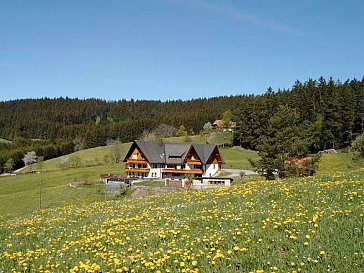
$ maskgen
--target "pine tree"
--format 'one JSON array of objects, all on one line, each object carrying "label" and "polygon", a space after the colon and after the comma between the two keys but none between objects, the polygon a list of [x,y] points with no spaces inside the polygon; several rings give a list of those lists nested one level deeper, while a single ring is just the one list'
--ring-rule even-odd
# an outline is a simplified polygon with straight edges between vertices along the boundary
[{"label": "pine tree", "polygon": [[299,123],[299,116],[295,109],[293,109],[287,106],[280,106],[275,114],[269,120],[266,134],[259,138],[257,147],[261,159],[257,161],[251,161],[251,163],[256,170],[268,179],[274,179],[274,172],[277,172],[278,177],[281,178],[288,176],[289,172],[284,164],[293,160],[293,158],[306,156],[308,152],[309,141],[306,135],[307,131],[302,124]]}]

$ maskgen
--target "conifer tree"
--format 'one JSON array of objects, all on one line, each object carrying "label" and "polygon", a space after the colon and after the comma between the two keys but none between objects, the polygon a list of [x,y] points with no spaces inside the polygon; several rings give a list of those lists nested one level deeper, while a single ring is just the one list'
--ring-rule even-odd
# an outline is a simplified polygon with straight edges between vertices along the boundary
[{"label": "conifer tree", "polygon": [[287,106],[280,106],[275,114],[269,119],[268,126],[266,133],[259,138],[257,147],[261,159],[257,161],[251,161],[251,163],[256,170],[268,179],[274,179],[274,173],[276,172],[279,178],[283,178],[289,175],[285,164],[296,157],[302,157],[307,155],[309,143],[304,126],[299,123],[299,116],[295,109],[293,109]]}]

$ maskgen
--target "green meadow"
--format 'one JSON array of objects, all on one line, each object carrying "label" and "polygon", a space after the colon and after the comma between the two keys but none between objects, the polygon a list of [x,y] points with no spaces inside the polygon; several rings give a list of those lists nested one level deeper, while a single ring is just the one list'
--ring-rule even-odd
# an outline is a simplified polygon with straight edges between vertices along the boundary
[{"label": "green meadow", "polygon": [[342,174],[271,181],[252,181],[226,188],[197,191],[182,191],[136,199],[125,198],[117,201],[86,203],[78,202],[58,208],[37,211],[30,215],[12,220],[3,221],[0,230],[0,272],[187,272],[191,273],[208,272],[292,272],[362,272],[364,267],[363,223],[364,219],[363,208],[364,168]]},{"label": "green meadow", "polygon": [[317,175],[331,175],[339,173],[343,173],[347,172],[351,170],[359,169],[363,164],[362,160],[359,159],[348,153],[344,153],[340,152],[341,153],[331,154],[323,154],[322,153],[321,158],[317,172]]}]

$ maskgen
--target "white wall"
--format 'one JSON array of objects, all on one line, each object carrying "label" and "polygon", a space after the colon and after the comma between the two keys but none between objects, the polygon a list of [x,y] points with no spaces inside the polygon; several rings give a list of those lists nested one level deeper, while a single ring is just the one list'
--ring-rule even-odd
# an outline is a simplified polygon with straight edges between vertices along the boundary
[{"label": "white wall", "polygon": [[213,176],[219,171],[218,166],[218,164],[206,164],[206,170],[203,176],[204,176],[208,177]]},{"label": "white wall", "polygon": [[[162,172],[161,170],[163,169],[159,168],[151,168],[149,173],[148,174],[148,178],[162,178]],[[154,177],[153,175],[154,173]]]},{"label": "white wall", "polygon": [[[162,167],[159,163],[157,166],[157,168],[151,168],[151,164],[148,163],[147,166],[150,170],[148,174],[147,178],[158,178],[156,179],[162,178]],[[152,175],[155,174],[154,176]]]},{"label": "white wall", "polygon": [[[194,179],[192,185],[191,189],[200,189],[215,188],[226,187],[230,187],[230,179],[222,178],[218,180],[214,179],[204,178],[200,179]],[[225,183],[216,183],[215,185],[215,181],[222,181]]]}]

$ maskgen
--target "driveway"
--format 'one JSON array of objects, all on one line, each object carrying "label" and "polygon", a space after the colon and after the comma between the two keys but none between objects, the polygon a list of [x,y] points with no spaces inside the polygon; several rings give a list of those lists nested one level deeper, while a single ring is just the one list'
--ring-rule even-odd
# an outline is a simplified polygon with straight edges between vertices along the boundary
[{"label": "driveway", "polygon": [[[244,175],[258,175],[258,173],[254,171],[250,170],[231,169],[223,169],[222,172],[224,177],[228,177],[233,178],[240,177],[240,173],[243,172],[246,174]],[[225,172],[226,174],[226,175],[224,174]]]}]

